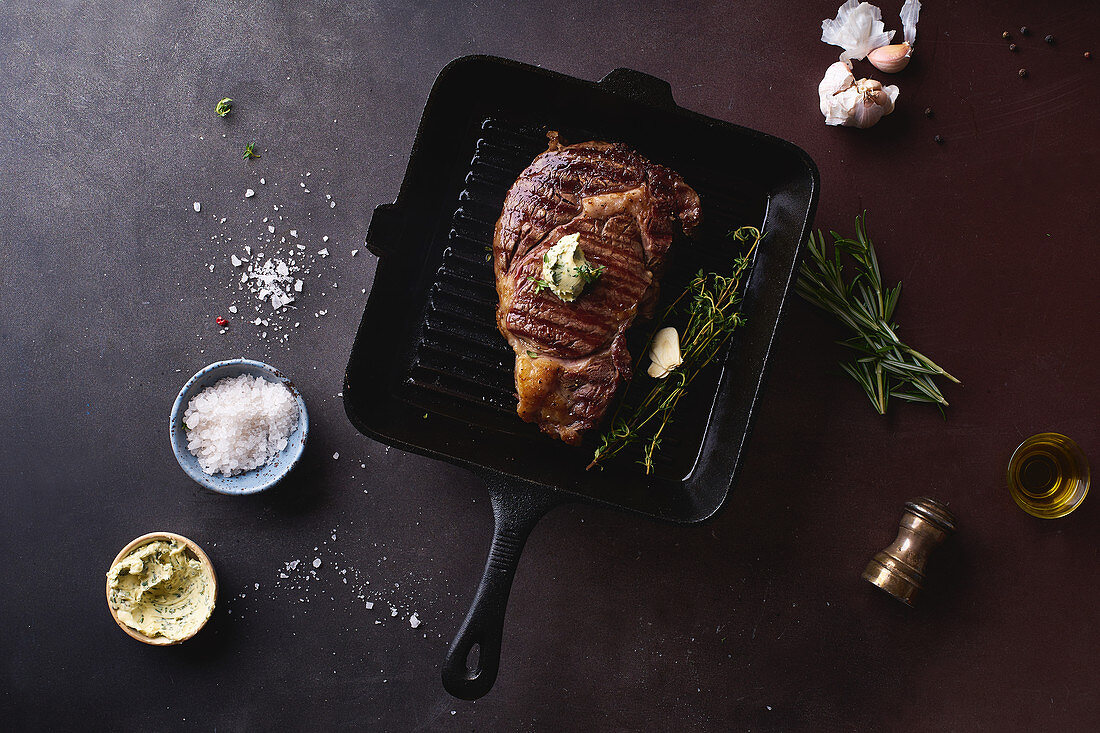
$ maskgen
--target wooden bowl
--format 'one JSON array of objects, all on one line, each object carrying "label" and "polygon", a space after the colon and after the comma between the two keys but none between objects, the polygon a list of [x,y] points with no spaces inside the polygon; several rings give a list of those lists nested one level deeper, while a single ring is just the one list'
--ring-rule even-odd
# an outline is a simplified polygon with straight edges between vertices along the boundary
[{"label": "wooden bowl", "polygon": [[[211,615],[216,604],[218,588],[217,578],[212,562],[203,550],[193,541],[181,535],[169,532],[153,532],[138,537],[129,543],[119,552],[111,564],[111,568],[136,548],[157,540],[174,540],[184,545],[199,561],[202,566],[210,572],[213,588],[213,597],[211,601]],[[160,646],[168,646],[178,644],[191,638],[203,628],[209,620],[209,617],[189,635],[177,640],[161,637],[149,637],[130,627],[119,618],[115,609],[111,607],[110,600],[111,593],[110,580],[108,579],[106,585],[108,607],[112,617],[121,629],[131,637],[149,645]]]}]

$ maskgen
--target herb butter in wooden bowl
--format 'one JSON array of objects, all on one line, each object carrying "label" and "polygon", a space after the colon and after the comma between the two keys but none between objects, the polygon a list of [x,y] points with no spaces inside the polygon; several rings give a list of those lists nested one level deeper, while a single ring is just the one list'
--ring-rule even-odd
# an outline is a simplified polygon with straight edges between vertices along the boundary
[{"label": "herb butter in wooden bowl", "polygon": [[132,637],[147,644],[165,646],[181,643],[195,635],[206,623],[212,614],[217,594],[217,579],[210,559],[196,543],[180,535],[168,532],[154,532],[136,538],[120,551],[107,574],[106,594],[111,614],[122,630]]}]

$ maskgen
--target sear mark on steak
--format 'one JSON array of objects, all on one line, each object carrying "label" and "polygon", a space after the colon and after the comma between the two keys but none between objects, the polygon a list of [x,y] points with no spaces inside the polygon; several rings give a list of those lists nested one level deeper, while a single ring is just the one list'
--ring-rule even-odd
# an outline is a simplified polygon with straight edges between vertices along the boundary
[{"label": "sear mark on steak", "polygon": [[[676,230],[690,234],[700,221],[700,198],[674,171],[649,161],[624,145],[593,141],[562,147],[551,131],[549,148],[526,168],[508,192],[494,235],[493,262],[499,301],[496,323],[516,353],[515,373],[519,416],[571,445],[579,445],[585,432],[600,422],[620,382],[631,378],[631,357],[626,348],[626,333],[637,316],[650,317],[658,297],[660,276]],[[540,278],[543,254],[564,236],[578,234],[581,250],[594,267],[604,267],[603,275],[572,303],[564,302],[547,289],[539,292],[528,277]]]}]

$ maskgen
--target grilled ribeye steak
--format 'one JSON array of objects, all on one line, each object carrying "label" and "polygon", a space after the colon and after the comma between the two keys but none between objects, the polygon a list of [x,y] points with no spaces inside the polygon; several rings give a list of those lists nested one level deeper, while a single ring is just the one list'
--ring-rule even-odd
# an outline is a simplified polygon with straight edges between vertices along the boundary
[{"label": "grilled ribeye steak", "polygon": [[[631,379],[631,357],[626,347],[626,333],[636,316],[650,317],[656,302],[663,265],[677,228],[689,235],[700,220],[700,197],[674,171],[649,161],[624,145],[593,141],[567,146],[559,145],[556,133],[549,133],[550,148],[535,159],[510,188],[495,232],[493,256],[499,302],[496,323],[516,353],[515,373],[519,416],[569,444],[578,445],[586,431],[599,424],[620,382]],[[545,253],[563,237],[577,234],[584,257],[603,274],[572,302],[563,301],[548,289],[538,287]]]}]

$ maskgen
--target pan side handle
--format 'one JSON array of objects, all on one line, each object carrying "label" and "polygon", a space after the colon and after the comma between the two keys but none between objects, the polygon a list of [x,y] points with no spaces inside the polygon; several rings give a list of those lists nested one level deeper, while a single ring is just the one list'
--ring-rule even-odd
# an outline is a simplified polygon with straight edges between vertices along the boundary
[{"label": "pan side handle", "polygon": [[380,258],[394,250],[404,223],[403,214],[396,202],[391,204],[382,204],[376,207],[373,213],[363,245],[373,254]]},{"label": "pan side handle", "polygon": [[600,87],[642,103],[665,109],[675,109],[677,105],[674,100],[670,84],[662,79],[651,75],[628,68],[621,67],[615,69],[609,73],[598,83]]},{"label": "pan side handle", "polygon": [[[498,675],[504,621],[510,591],[522,550],[533,527],[551,509],[564,501],[561,495],[547,488],[525,485],[508,484],[506,479],[494,476],[488,478],[488,487],[494,515],[494,536],[481,581],[470,609],[447,653],[442,670],[444,688],[455,697],[471,700],[483,697],[492,687]],[[470,654],[477,646],[476,655]]]}]

